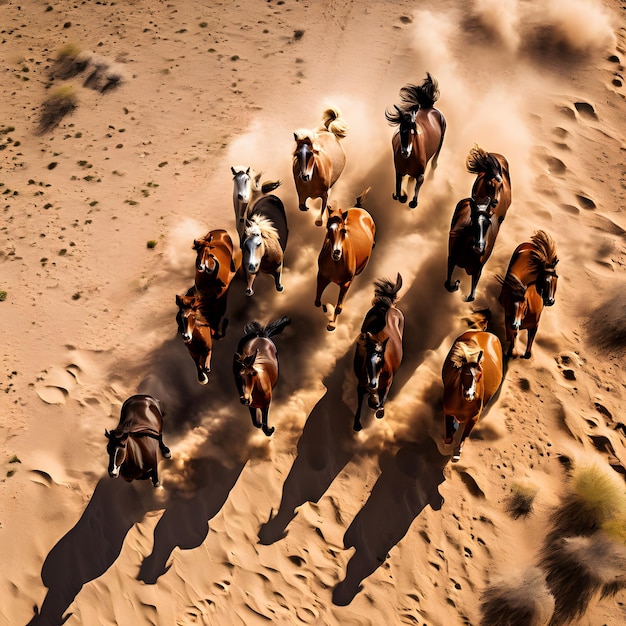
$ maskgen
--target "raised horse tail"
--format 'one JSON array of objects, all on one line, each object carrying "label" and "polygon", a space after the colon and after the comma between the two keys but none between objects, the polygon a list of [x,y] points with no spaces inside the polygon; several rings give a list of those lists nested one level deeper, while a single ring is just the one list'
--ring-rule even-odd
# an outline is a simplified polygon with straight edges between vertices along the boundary
[{"label": "raised horse tail", "polygon": [[365,200],[368,194],[371,189],[371,185],[363,191],[361,195],[357,197],[355,204],[356,209],[357,208],[363,208],[363,203]]},{"label": "raised horse tail", "polygon": [[339,139],[343,138],[347,135],[348,126],[341,116],[341,110],[331,107],[325,110],[322,115],[322,122],[325,128]]},{"label": "raised horse tail", "polygon": [[285,327],[290,324],[291,320],[287,316],[283,316],[264,327],[256,320],[251,322],[244,327],[244,337],[242,343],[253,337],[264,337],[269,338],[282,332]]},{"label": "raised horse tail", "polygon": [[375,305],[382,305],[387,308],[393,305],[397,299],[397,295],[402,286],[402,277],[398,272],[395,284],[390,279],[380,279],[375,281],[375,297],[373,303]]}]

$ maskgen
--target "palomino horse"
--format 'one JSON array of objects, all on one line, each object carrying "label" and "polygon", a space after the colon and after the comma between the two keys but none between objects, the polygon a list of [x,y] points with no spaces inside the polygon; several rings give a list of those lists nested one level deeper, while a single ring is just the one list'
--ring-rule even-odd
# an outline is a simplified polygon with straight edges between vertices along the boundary
[{"label": "palomino horse", "polygon": [[506,338],[509,343],[507,357],[515,358],[515,344],[518,332],[527,329],[527,345],[523,358],[529,359],[543,308],[554,304],[558,278],[556,267],[558,261],[555,242],[549,234],[539,229],[531,238],[531,241],[520,244],[513,253],[506,275],[502,282],[502,288],[499,299],[505,313]]},{"label": "palomino horse", "polygon": [[233,203],[237,227],[238,231],[242,231],[249,212],[259,198],[275,190],[281,185],[281,181],[269,181],[261,182],[262,172],[257,173],[250,167],[235,166],[230,168],[233,175]]},{"label": "palomino horse", "polygon": [[128,398],[123,404],[118,425],[112,432],[105,429],[105,435],[108,440],[107,451],[109,457],[108,470],[109,476],[116,478],[121,475],[123,479],[129,482],[135,479],[141,480],[150,478],[155,487],[159,487],[158,468],[158,449],[166,460],[171,458],[171,452],[163,442],[162,433],[164,413],[160,401],[150,395],[135,395]]},{"label": "palomino horse", "polygon": [[468,172],[477,174],[472,190],[471,197],[481,209],[490,206],[494,211],[501,225],[511,204],[511,185],[508,162],[504,156],[496,153],[489,153],[475,144],[467,157],[466,164]]},{"label": "palomino horse", "polygon": [[408,190],[403,184],[405,176],[415,181],[414,196],[408,205],[412,208],[417,207],[419,191],[423,183],[425,170],[428,163],[432,157],[431,170],[436,169],[438,157],[443,143],[446,129],[446,121],[443,114],[433,106],[440,96],[437,81],[429,73],[421,86],[409,84],[400,90],[401,106],[394,105],[395,111],[386,110],[385,116],[390,125],[399,127],[392,139],[396,177],[395,193],[391,194],[393,199],[405,204],[408,197]]},{"label": "palomino horse", "polygon": [[470,302],[474,300],[476,288],[484,266],[491,254],[499,231],[499,221],[497,215],[489,203],[481,207],[471,198],[467,198],[460,201],[456,206],[452,220],[449,234],[448,251],[447,276],[444,286],[450,292],[458,291],[460,282],[459,278],[452,283],[453,270],[457,266],[465,270],[467,274],[471,276],[471,289],[466,301]]},{"label": "palomino horse", "polygon": [[317,226],[321,226],[328,201],[330,190],[341,174],[345,166],[346,158],[340,140],[346,136],[348,126],[341,117],[340,111],[335,108],[328,108],[322,114],[322,126],[315,131],[311,131],[303,129],[294,132],[296,147],[293,156],[292,170],[299,201],[299,208],[302,212],[308,210],[306,203],[307,198],[321,198],[321,211],[320,216],[315,222]]},{"label": "palomino horse", "polygon": [[315,306],[320,308],[322,293],[331,282],[339,285],[339,295],[332,319],[327,326],[327,331],[335,330],[337,317],[342,311],[343,301],[355,276],[361,273],[366,267],[375,243],[376,226],[370,214],[360,206],[367,191],[358,198],[354,207],[344,211],[329,207],[329,216],[327,222],[325,238],[318,259],[317,289],[316,291]]},{"label": "palomino horse", "polygon": [[389,280],[383,279],[375,282],[375,296],[372,307],[365,316],[357,342],[353,368],[357,378],[357,392],[358,402],[354,422],[354,430],[359,431],[362,427],[360,419],[363,399],[367,392],[369,406],[374,409],[376,418],[384,418],[384,406],[392,384],[394,375],[402,360],[403,352],[402,341],[404,326],[404,314],[394,306],[398,292],[402,285],[402,276],[398,273],[395,285]]},{"label": "palomino horse", "polygon": [[[184,296],[176,295],[176,302],[178,309],[176,317],[179,332],[191,357],[196,365],[198,382],[203,385],[208,383],[208,375],[211,371],[212,339],[216,334],[204,315],[202,311],[202,300],[198,296],[193,286]],[[220,302],[225,299],[216,301]]]},{"label": "palomino horse", "polygon": [[268,195],[263,197],[256,203],[248,220],[242,238],[241,246],[243,255],[242,264],[246,279],[246,295],[253,295],[253,284],[259,271],[272,275],[274,278],[276,290],[282,292],[284,288],[281,282],[284,256],[288,235],[287,221],[283,203],[277,196]]},{"label": "palomino horse", "polygon": [[[290,322],[289,317],[282,317],[264,327],[259,322],[254,321],[244,327],[244,335],[238,344],[233,363],[233,372],[241,403],[248,406],[254,427],[262,429],[267,436],[271,436],[276,428],[268,426],[268,415],[272,397],[272,391],[277,382],[279,370],[277,351],[276,347],[271,338],[281,332]],[[261,416],[261,421],[257,418],[260,410]]]},{"label": "palomino horse", "polygon": [[[445,420],[445,444],[454,444],[453,461],[459,461],[464,441],[477,422],[484,408],[500,387],[503,376],[503,366],[502,349],[499,339],[490,332],[479,330],[468,330],[456,339],[447,356],[442,369],[443,389],[443,405]],[[459,424],[465,424],[460,437],[457,435]]]}]

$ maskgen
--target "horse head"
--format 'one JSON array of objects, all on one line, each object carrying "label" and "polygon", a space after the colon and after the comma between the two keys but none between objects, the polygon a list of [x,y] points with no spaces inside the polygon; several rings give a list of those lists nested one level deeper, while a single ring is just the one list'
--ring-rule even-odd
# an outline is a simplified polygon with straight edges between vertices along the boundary
[{"label": "horse head", "polygon": [[197,271],[203,273],[213,275],[217,275],[220,269],[219,262],[213,251],[215,247],[211,246],[213,239],[212,233],[208,238],[202,239],[195,239],[194,242],[193,248],[197,253],[195,265]]},{"label": "horse head", "polygon": [[546,267],[537,282],[537,290],[543,301],[544,306],[553,306],[555,302],[555,297],[558,279],[558,275],[556,272],[556,265],[559,261],[557,260],[551,265]]},{"label": "horse head", "polygon": [[250,406],[252,402],[252,396],[256,380],[258,373],[254,366],[259,351],[257,348],[254,353],[246,355],[236,353],[234,358],[235,362],[235,368],[239,383],[240,391],[240,401],[242,405]]},{"label": "horse head", "polygon": [[176,303],[178,307],[178,312],[176,318],[179,332],[184,342],[187,343],[191,342],[193,334],[194,327],[196,320],[197,300],[195,295],[183,295],[185,296],[176,295]]},{"label": "horse head", "polygon": [[108,440],[107,447],[107,452],[109,456],[108,473],[110,477],[115,478],[119,477],[120,469],[126,459],[128,433],[126,433],[119,435],[114,431],[111,432],[105,429],[105,436]]},{"label": "horse head", "polygon": [[245,168],[241,167],[231,167],[231,171],[233,175],[233,203],[236,208],[240,223],[245,221],[245,213],[252,200],[253,193],[257,193],[261,190],[261,186],[260,182],[262,173],[256,173],[249,167]]},{"label": "horse head", "polygon": [[303,182],[309,182],[312,178],[315,161],[314,157],[318,152],[310,136],[301,132],[294,132],[294,138],[297,144],[293,155],[295,161],[298,165],[299,175]]},{"label": "horse head", "polygon": [[385,353],[389,337],[385,338],[382,342],[376,340],[373,336],[371,332],[366,332],[360,334],[358,342],[365,350],[366,355],[365,364],[368,379],[367,384],[368,391],[376,391],[378,387],[381,370],[384,364]]},{"label": "horse head", "polygon": [[467,160],[467,167],[469,172],[478,173],[472,189],[472,198],[480,207],[488,205],[494,208],[498,205],[503,185],[502,166],[499,160],[492,154],[475,145],[473,149],[471,150]]},{"label": "horse head", "polygon": [[478,255],[484,254],[487,246],[487,237],[488,231],[491,225],[491,219],[493,215],[493,210],[489,203],[482,205],[478,204],[472,197],[470,203],[472,230],[472,248],[474,253]]},{"label": "horse head", "polygon": [[347,231],[346,228],[346,221],[348,214],[346,210],[343,214],[340,210],[332,209],[329,205],[328,209],[329,215],[327,222],[327,238],[331,247],[331,257],[333,261],[337,262],[341,260],[343,252],[343,244],[345,240]]},{"label": "horse head", "polygon": [[413,139],[418,133],[416,121],[417,108],[412,108],[408,111],[403,111],[396,105],[394,105],[399,115],[399,134],[401,149],[401,155],[404,159],[408,159],[411,156],[413,148]]},{"label": "horse head", "polygon": [[242,246],[244,270],[249,274],[254,274],[258,273],[264,252],[263,247],[263,239],[260,228],[253,222],[247,221]]},{"label": "horse head", "polygon": [[464,398],[469,402],[471,402],[475,400],[477,393],[477,387],[483,375],[483,370],[481,362],[483,355],[482,349],[474,358],[467,358],[464,362],[461,368],[461,384]]}]

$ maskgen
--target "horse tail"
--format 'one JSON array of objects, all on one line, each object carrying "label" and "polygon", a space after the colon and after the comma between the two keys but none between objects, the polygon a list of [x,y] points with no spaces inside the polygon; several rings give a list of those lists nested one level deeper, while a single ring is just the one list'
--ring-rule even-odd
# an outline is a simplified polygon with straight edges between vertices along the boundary
[{"label": "horse tail", "polygon": [[375,281],[375,297],[372,304],[388,308],[394,304],[397,299],[397,295],[402,286],[402,277],[398,272],[395,284],[390,279],[380,279]]},{"label": "horse tail", "polygon": [[347,135],[348,126],[341,116],[341,110],[332,107],[325,110],[322,115],[322,121],[323,125],[327,130],[335,135],[339,139],[343,138]]},{"label": "horse tail", "polygon": [[360,196],[358,196],[355,202],[355,207],[358,208],[363,208],[363,203],[368,194],[371,189],[371,185],[364,190]]},{"label": "horse tail", "polygon": [[263,194],[267,194],[276,189],[281,185],[282,181],[278,180],[276,181],[267,181],[263,183],[262,182],[261,190]]},{"label": "horse tail", "polygon": [[265,336],[268,338],[281,333],[287,325],[289,325],[291,322],[290,318],[286,316],[283,316],[267,325],[265,329]]},{"label": "horse tail", "polygon": [[254,337],[262,337],[269,338],[280,333],[291,321],[288,317],[284,316],[264,326],[255,320],[245,325],[244,330],[244,337],[240,343],[245,343],[250,339]]}]

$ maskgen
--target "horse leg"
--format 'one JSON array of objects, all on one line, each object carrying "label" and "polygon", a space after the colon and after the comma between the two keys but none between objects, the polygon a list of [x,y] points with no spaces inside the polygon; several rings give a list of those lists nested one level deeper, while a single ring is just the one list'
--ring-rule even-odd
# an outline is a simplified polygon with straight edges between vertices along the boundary
[{"label": "horse leg", "polygon": [[448,445],[453,443],[454,436],[458,429],[459,424],[453,415],[445,414],[445,430],[444,443]]},{"label": "horse leg", "polygon": [[249,407],[249,411],[252,419],[252,423],[254,427],[259,428],[261,427],[261,423],[258,421],[257,416],[257,409],[252,407]]},{"label": "horse leg", "polygon": [[509,346],[506,355],[507,358],[516,358],[516,354],[514,352],[515,344],[517,335],[517,331],[514,331],[512,327],[512,318],[505,318],[506,338],[509,343]]},{"label": "horse leg", "polygon": [[391,379],[381,394],[379,390],[379,397],[378,406],[375,413],[375,417],[378,419],[382,419],[384,416],[384,406],[386,402],[390,390],[391,384]]},{"label": "horse leg", "polygon": [[362,429],[362,425],[360,419],[363,399],[366,392],[366,388],[357,385],[357,407],[355,415],[353,429],[358,432]]},{"label": "horse leg", "polygon": [[417,207],[418,203],[418,194],[421,187],[424,181],[424,175],[420,174],[415,180],[415,184],[414,195],[413,199],[409,202],[409,207],[413,209]]},{"label": "horse leg", "polygon": [[319,227],[322,226],[324,214],[327,206],[329,194],[329,192],[327,192],[327,193],[321,196],[321,210],[319,218],[315,220],[315,225]]},{"label": "horse leg", "polygon": [[262,418],[262,429],[264,433],[268,437],[272,435],[275,430],[274,426],[270,428],[268,426],[268,420],[269,406],[261,408]]},{"label": "horse leg", "polygon": [[392,194],[392,199],[397,200],[402,203],[406,203],[408,195],[402,193],[402,185],[403,175],[396,173],[396,190],[394,194]]},{"label": "horse leg", "polygon": [[317,280],[317,286],[315,302],[314,303],[315,307],[321,307],[321,296],[327,286],[330,282],[328,279],[318,273]]},{"label": "horse leg", "polygon": [[278,267],[273,274],[275,282],[275,287],[278,292],[282,292],[284,289],[284,287],[281,282],[283,266],[283,262]]},{"label": "horse leg", "polygon": [[197,373],[197,378],[199,383],[203,385],[207,384],[209,380],[205,368],[205,364],[206,356],[199,356],[196,361]]},{"label": "horse leg", "polygon": [[527,342],[526,351],[522,358],[527,359],[531,358],[531,350],[538,328],[536,325],[534,328],[529,328],[527,331]]},{"label": "horse leg", "polygon": [[151,480],[154,487],[160,487],[160,483],[158,475],[158,465],[155,460],[155,464],[151,471]]},{"label": "horse leg", "polygon": [[444,286],[448,292],[453,292],[459,290],[460,280],[458,279],[452,284],[452,277],[455,266],[455,264],[451,257],[452,256],[448,256],[447,276]]},{"label": "horse leg", "polygon": [[160,450],[164,459],[171,459],[171,451],[164,443],[162,437],[162,435],[160,435],[158,441]]},{"label": "horse leg", "polygon": [[470,302],[474,301],[476,288],[480,278],[482,271],[482,265],[472,274],[471,281],[471,290],[469,295],[467,297],[465,301]]},{"label": "horse leg", "polygon": [[342,311],[342,304],[345,296],[350,286],[351,282],[341,284],[339,287],[339,294],[337,304],[334,310],[332,320],[328,323],[327,328],[328,331],[334,331],[336,327],[337,317]]},{"label": "horse leg", "polygon": [[458,445],[454,450],[453,453],[452,461],[455,462],[459,461],[464,442],[469,435],[478,420],[478,416],[467,420],[464,430],[461,437],[461,440]]}]

